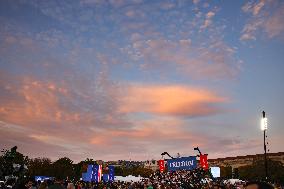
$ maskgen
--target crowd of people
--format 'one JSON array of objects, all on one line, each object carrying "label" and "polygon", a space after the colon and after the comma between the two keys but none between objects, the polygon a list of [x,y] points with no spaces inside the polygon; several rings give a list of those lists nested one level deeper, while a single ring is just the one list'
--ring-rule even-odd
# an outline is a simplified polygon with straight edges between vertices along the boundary
[{"label": "crowd of people", "polygon": [[166,172],[162,173],[158,171],[154,173],[148,178],[143,178],[142,180],[134,182],[132,181],[127,182],[123,181],[106,182],[90,182],[78,181],[76,182],[68,180],[64,181],[56,180],[35,181],[31,179],[26,180],[21,182],[17,182],[12,180],[8,180],[5,184],[1,183],[1,189],[9,189],[7,188],[16,189],[240,189],[244,188],[251,189],[274,189],[272,188],[282,189],[281,186],[276,184],[272,185],[267,183],[259,182],[238,182],[233,184],[224,182],[224,180],[220,179],[212,179],[208,173],[202,169],[196,169],[191,171],[185,170],[181,170],[173,172]]}]

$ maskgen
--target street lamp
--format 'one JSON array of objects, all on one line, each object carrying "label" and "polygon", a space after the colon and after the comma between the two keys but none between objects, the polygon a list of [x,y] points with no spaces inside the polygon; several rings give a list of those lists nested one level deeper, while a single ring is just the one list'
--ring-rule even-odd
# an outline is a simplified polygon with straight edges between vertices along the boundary
[{"label": "street lamp", "polygon": [[264,111],[262,112],[263,116],[261,120],[261,129],[262,131],[266,131],[268,127],[268,121],[266,117],[265,116],[265,112]]},{"label": "street lamp", "polygon": [[262,111],[261,127],[261,130],[264,131],[264,159],[265,163],[264,161],[265,165],[265,177],[267,181],[268,176],[267,161],[266,144],[266,131],[268,128],[268,122],[264,111]]}]

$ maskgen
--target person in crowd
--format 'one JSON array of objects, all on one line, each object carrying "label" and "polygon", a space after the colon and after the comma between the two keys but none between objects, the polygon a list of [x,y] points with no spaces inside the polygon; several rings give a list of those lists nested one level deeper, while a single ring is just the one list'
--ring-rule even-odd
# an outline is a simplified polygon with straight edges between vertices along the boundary
[{"label": "person in crowd", "polygon": [[48,189],[48,185],[46,181],[43,182],[42,181],[38,189]]},{"label": "person in crowd", "polygon": [[28,180],[28,181],[25,186],[26,188],[27,189],[37,189],[36,184],[33,179],[32,179]]},{"label": "person in crowd", "polygon": [[9,178],[6,182],[6,187],[7,189],[12,188],[14,188],[16,184],[16,180],[13,178]]},{"label": "person in crowd", "polygon": [[0,189],[5,189],[5,184],[6,183],[2,182],[0,184]]},{"label": "person in crowd", "polygon": [[73,183],[71,182],[70,181],[67,185],[67,189],[75,189],[75,187]]},{"label": "person in crowd", "polygon": [[[14,181],[8,180],[5,185],[7,185],[0,189],[9,189],[7,188],[15,189],[19,188],[20,189],[273,189],[273,186],[267,183],[263,182],[237,182],[233,184],[221,179],[216,179],[210,178],[208,172],[207,172],[200,168],[193,170],[181,170],[169,172],[164,172],[162,173],[158,171],[153,173],[149,178],[144,178],[139,181],[133,182],[135,181],[128,182],[124,181],[102,182],[88,182],[80,181],[74,182],[71,180],[62,181],[55,179],[55,181],[45,181],[37,185],[39,187],[36,187],[36,182],[32,179],[24,181],[22,186],[21,183],[16,184],[16,186]],[[276,189],[281,189],[280,183],[274,185]]]},{"label": "person in crowd", "polygon": [[63,185],[60,180],[56,179],[55,180],[55,181],[51,183],[48,187],[48,189],[65,189],[63,186]]},{"label": "person in crowd", "polygon": [[245,189],[272,189],[275,188],[271,185],[265,182],[248,182],[245,187]]}]

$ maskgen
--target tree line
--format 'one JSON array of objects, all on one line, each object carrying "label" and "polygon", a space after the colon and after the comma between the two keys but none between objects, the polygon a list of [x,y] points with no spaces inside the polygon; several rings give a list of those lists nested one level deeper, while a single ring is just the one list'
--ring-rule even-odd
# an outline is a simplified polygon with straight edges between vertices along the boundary
[{"label": "tree line", "polygon": [[[260,159],[258,159],[253,161],[251,165],[242,166],[236,169],[234,169],[230,166],[229,165],[221,167],[220,166],[221,172],[221,177],[229,179],[230,178],[237,178],[243,180],[264,180],[265,178],[265,171],[264,160]],[[268,180],[272,181],[273,182],[279,182],[284,183],[284,165],[279,161],[274,161],[270,159],[268,159]]]},{"label": "tree line", "polygon": [[[17,147],[16,146],[8,150],[2,150],[0,158],[0,179],[3,180],[5,176],[9,175],[13,175],[19,177],[24,175],[29,177],[40,176],[47,176],[54,177],[58,179],[64,179],[68,178],[77,180],[81,178],[83,172],[86,172],[89,164],[98,164],[95,160],[88,158],[75,164],[72,160],[67,157],[60,158],[56,161],[52,161],[48,158],[30,158],[24,155],[17,151]],[[264,160],[256,160],[250,165],[240,167],[237,169],[232,171],[232,167],[228,165],[221,168],[221,177],[225,179],[236,178],[244,180],[260,180],[265,178],[264,171]],[[138,165],[128,164],[124,164],[115,167],[115,176],[123,176],[132,175],[137,176],[148,177],[154,172],[150,169],[144,168],[142,164]],[[268,160],[268,166],[269,180],[274,181],[278,181],[284,183],[284,165],[280,161],[276,161]],[[107,173],[106,164],[103,164],[103,173]]]},{"label": "tree line", "polygon": [[[88,164],[98,164],[95,160],[88,158],[78,163],[74,163],[71,159],[67,157],[59,158],[58,160],[52,161],[48,158],[30,158],[24,155],[17,151],[17,147],[16,146],[8,150],[2,150],[0,158],[0,180],[4,180],[4,177],[10,175],[20,177],[24,175],[29,177],[40,176],[47,176],[54,177],[58,179],[66,179],[66,178],[78,180],[82,177],[82,173],[87,171]],[[150,169],[144,168],[143,165],[133,165],[128,165],[115,166],[115,175],[120,176],[125,176],[130,175],[146,177],[150,176],[154,172]],[[107,166],[106,164],[103,164],[103,173],[108,173]]]}]

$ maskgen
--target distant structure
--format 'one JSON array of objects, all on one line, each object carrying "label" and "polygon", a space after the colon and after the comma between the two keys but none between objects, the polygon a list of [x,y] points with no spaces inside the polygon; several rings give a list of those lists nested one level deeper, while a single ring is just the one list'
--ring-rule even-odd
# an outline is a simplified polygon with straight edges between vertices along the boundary
[{"label": "distant structure", "polygon": [[123,167],[121,166],[128,167],[143,166],[144,166],[144,161],[133,161],[123,160],[120,160],[116,161],[108,161],[103,163],[105,164],[112,165],[116,167]]},{"label": "distant structure", "polygon": [[[259,160],[263,160],[263,154],[257,154],[255,155],[251,155],[241,156],[231,157],[212,159],[208,159],[209,167],[213,167],[215,166],[219,167],[224,166],[224,167],[229,166],[231,166],[233,170],[242,166],[251,165],[254,161]],[[150,169],[154,171],[159,170],[158,160],[137,161],[132,161],[120,160],[118,161],[110,161],[105,163],[110,164],[118,167],[120,166],[124,166],[128,167],[135,166],[142,166],[146,168]],[[279,161],[283,163],[284,165],[284,152],[280,152],[276,153],[268,153],[267,155],[269,160]]]},{"label": "distant structure", "polygon": [[[233,169],[241,167],[241,166],[252,165],[253,161],[259,160],[263,160],[264,156],[263,154],[257,154],[255,155],[248,155],[244,156],[228,157],[224,158],[210,159],[208,160],[209,166],[222,166],[226,167],[227,166],[231,166]],[[284,165],[284,152],[279,152],[277,153],[267,153],[268,160],[269,159],[275,161],[279,161],[283,163]]]},{"label": "distant structure", "polygon": [[155,171],[159,170],[159,168],[158,161],[154,160],[147,160],[149,161],[145,161],[144,164],[144,168],[147,168],[152,170]]}]

